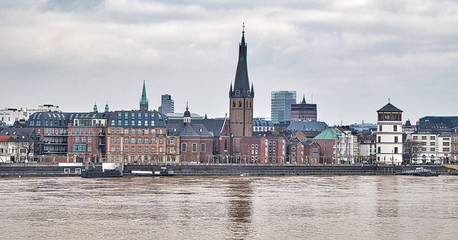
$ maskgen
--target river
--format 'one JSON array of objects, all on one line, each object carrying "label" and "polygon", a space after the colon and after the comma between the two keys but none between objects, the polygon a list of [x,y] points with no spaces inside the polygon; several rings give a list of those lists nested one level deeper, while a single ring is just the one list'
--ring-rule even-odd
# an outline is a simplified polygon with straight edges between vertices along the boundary
[{"label": "river", "polygon": [[116,179],[84,179],[76,177],[36,178],[0,178],[0,239],[421,239],[456,239],[458,235],[458,176],[425,177],[403,176],[293,176],[271,177],[234,176],[230,177],[128,177]]}]

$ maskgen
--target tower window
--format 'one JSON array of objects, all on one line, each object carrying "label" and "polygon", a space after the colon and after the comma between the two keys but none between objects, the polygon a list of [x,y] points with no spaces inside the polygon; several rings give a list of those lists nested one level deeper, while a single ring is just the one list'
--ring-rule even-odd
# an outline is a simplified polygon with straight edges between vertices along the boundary
[{"label": "tower window", "polygon": [[236,102],[234,100],[232,108],[233,106],[235,109],[236,105]]},{"label": "tower window", "polygon": [[239,101],[239,107],[242,107],[242,103],[243,102]]}]

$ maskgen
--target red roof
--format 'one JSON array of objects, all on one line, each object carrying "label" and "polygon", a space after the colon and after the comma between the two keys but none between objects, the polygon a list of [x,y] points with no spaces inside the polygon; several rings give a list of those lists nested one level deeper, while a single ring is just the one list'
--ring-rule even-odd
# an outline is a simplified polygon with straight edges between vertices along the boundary
[{"label": "red roof", "polygon": [[15,136],[6,135],[4,136],[0,136],[0,142],[4,142],[8,141],[8,139],[12,138],[10,137],[15,138]]}]

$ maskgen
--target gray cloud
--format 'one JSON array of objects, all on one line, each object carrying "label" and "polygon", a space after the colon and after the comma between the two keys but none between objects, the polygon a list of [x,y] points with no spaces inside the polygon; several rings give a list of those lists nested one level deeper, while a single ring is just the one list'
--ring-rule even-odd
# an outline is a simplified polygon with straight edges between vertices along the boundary
[{"label": "gray cloud", "polygon": [[64,111],[89,111],[94,103],[104,104],[107,100],[113,110],[138,108],[142,80],[146,80],[150,107],[157,108],[162,93],[170,93],[175,100],[177,112],[183,110],[188,100],[192,111],[211,116],[223,116],[228,110],[227,90],[234,78],[242,22],[246,22],[246,37],[248,44],[248,62],[250,81],[254,82],[256,94],[255,103],[255,116],[270,117],[270,90],[293,90],[318,104],[320,119],[332,123],[374,122],[376,110],[384,105],[390,96],[394,105],[404,110],[405,117],[415,120],[425,115],[456,115],[452,109],[456,109],[458,97],[452,90],[457,88],[458,32],[458,4],[453,1],[362,1],[354,2],[332,1],[226,1],[153,1],[124,0],[101,1],[17,1],[0,3],[0,74],[2,107],[34,107],[39,104],[50,103],[61,105]]}]

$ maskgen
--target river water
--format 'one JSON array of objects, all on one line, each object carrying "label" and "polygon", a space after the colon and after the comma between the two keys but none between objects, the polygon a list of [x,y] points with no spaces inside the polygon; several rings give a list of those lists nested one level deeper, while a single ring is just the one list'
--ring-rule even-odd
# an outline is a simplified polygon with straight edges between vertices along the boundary
[{"label": "river water", "polygon": [[0,178],[0,239],[421,239],[458,239],[458,176],[425,177],[403,176],[299,176],[263,177],[237,176],[237,177],[129,177],[118,179],[84,179],[76,177],[44,178]]}]

